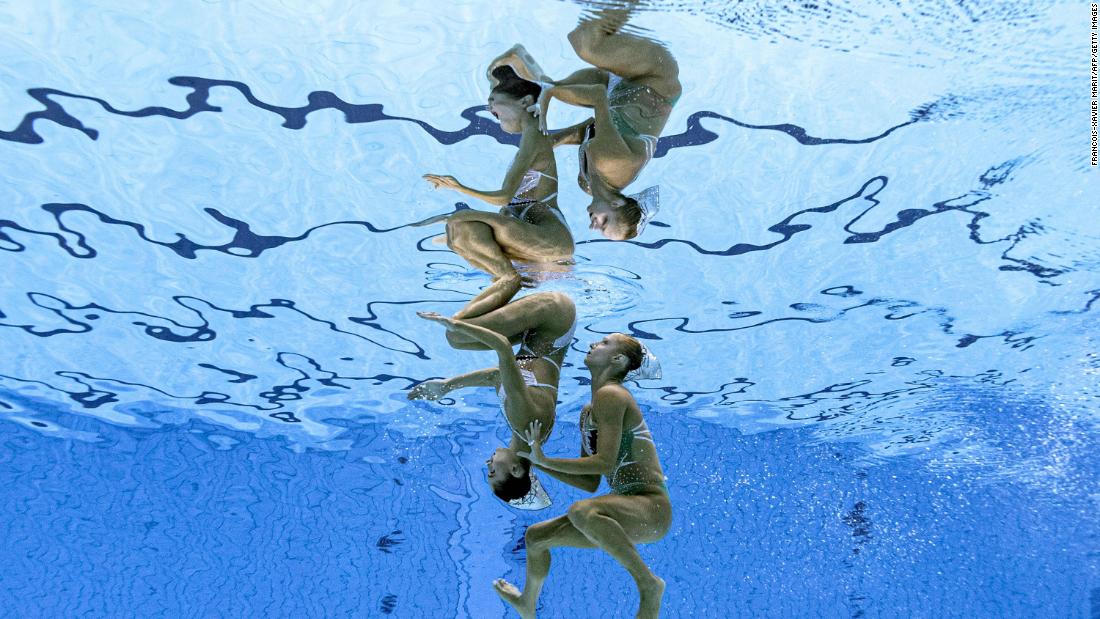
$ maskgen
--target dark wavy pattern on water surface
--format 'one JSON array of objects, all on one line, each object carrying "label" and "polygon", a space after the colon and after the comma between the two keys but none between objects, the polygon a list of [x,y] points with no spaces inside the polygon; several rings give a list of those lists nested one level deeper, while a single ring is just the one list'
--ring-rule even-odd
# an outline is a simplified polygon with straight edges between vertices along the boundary
[{"label": "dark wavy pattern on water surface", "polygon": [[[95,303],[75,306],[55,296],[35,292],[28,295],[34,305],[49,310],[72,327],[43,329],[30,325],[0,324],[42,337],[91,332],[93,323],[113,314],[138,327],[149,337],[178,344],[208,341],[217,337],[202,309],[224,312],[236,319],[268,319],[276,316],[260,308],[288,309],[335,332],[371,342],[386,349],[428,359],[421,344],[380,326],[376,306],[393,305],[400,306],[447,303],[439,300],[375,301],[367,304],[368,316],[348,319],[394,335],[409,343],[414,350],[395,349],[339,328],[330,322],[297,309],[292,301],[276,299],[269,303],[252,305],[248,310],[234,310],[218,307],[198,297],[176,296],[175,302],[196,314],[199,324],[188,325],[166,317],[143,312],[114,310]],[[884,312],[882,319],[894,321],[932,315],[943,333],[955,337],[957,348],[966,348],[983,339],[998,339],[1014,350],[1027,351],[1044,336],[1013,330],[990,334],[957,333],[953,316],[945,308],[927,307],[911,300],[876,297],[859,299],[865,293],[853,285],[840,285],[819,291],[828,299],[854,299],[856,303],[838,306],[811,302],[790,304],[791,310],[809,315],[780,316],[753,321],[764,312],[742,308],[727,315],[737,325],[725,327],[693,328],[689,317],[653,317],[629,322],[626,331],[641,339],[659,340],[664,338],[651,326],[671,323],[671,331],[693,335],[749,330],[789,321],[822,324],[849,318],[850,314],[876,308]],[[53,374],[82,385],[84,390],[71,390],[41,381],[3,375],[0,378],[20,383],[34,383],[55,391],[84,408],[95,408],[120,401],[119,393],[102,388],[104,381],[145,389],[175,400],[189,400],[195,405],[227,405],[267,411],[283,409],[286,405],[301,401],[312,388],[308,383],[344,389],[353,388],[342,381],[370,381],[374,386],[398,380],[400,392],[425,379],[382,373],[371,376],[347,376],[323,367],[319,361],[300,353],[272,351],[276,364],[300,374],[300,378],[288,383],[272,385],[259,393],[260,402],[235,402],[228,394],[209,389],[195,395],[170,393],[155,386],[73,371],[58,371]],[[718,396],[718,405],[754,401],[738,398],[757,382],[750,377],[737,377],[712,389],[689,391],[675,385],[639,389],[661,392],[660,400],[677,405],[687,404],[701,396]],[[224,374],[229,384],[256,381],[257,376],[231,368],[212,359],[194,365]],[[280,411],[269,415],[286,423],[300,421],[291,411]],[[1100,295],[1096,291],[1081,309],[1072,312],[1088,312]],[[896,357],[892,365],[899,368],[913,362],[909,357]],[[775,403],[811,398],[813,393],[782,398]],[[876,394],[861,392],[864,396],[877,395],[888,400],[899,392]],[[568,376],[579,385],[587,385],[586,376]],[[303,361],[307,368],[288,363],[291,358]],[[822,393],[837,391],[838,385],[822,389]],[[605,333],[586,326],[585,331],[600,334]],[[190,303],[197,301],[206,307],[201,309]],[[738,305],[729,300],[722,305]],[[86,381],[96,381],[98,388]]]},{"label": "dark wavy pattern on water surface", "polygon": [[[751,390],[758,383],[750,378],[738,377],[713,389],[692,391],[673,385],[650,387],[640,384],[632,386],[639,392],[657,392],[660,401],[670,406],[685,406],[690,409],[701,406],[740,407],[756,404],[766,404],[772,409],[783,411],[785,419],[792,422],[823,422],[851,415],[860,415],[874,410],[895,411],[904,398],[940,392],[947,381],[958,381],[970,384],[987,384],[1000,387],[1017,382],[1017,378],[1009,378],[996,369],[969,375],[953,374],[937,369],[919,370],[916,377],[902,381],[903,387],[879,387],[873,377],[831,384],[811,391],[769,399],[751,398]],[[929,427],[924,430],[925,437],[937,434],[939,428]],[[865,372],[871,377],[885,373],[881,370]],[[588,384],[588,380],[578,380],[579,384]],[[875,424],[875,420],[866,420],[866,424]],[[801,409],[811,408],[808,413]]]},{"label": "dark wavy pattern on water surface", "polygon": [[[821,324],[846,318],[848,313],[868,308],[886,309],[883,319],[894,321],[929,315],[936,316],[942,333],[958,337],[956,348],[966,348],[982,338],[1001,338],[1014,349],[1028,350],[1033,342],[1041,336],[1024,336],[1018,331],[1006,331],[989,335],[957,334],[954,325],[955,321],[944,308],[925,307],[916,301],[873,297],[864,301],[845,307],[836,308],[814,303],[793,303],[789,307],[797,312],[814,312],[820,314],[815,316],[792,316],[772,318],[732,327],[699,329],[689,329],[690,319],[685,317],[648,318],[631,322],[628,326],[631,335],[641,339],[663,339],[658,335],[639,326],[670,321],[676,323],[672,330],[684,333],[697,334],[728,332],[757,328],[770,324],[791,321]],[[823,295],[845,298],[859,297],[865,293],[852,286],[842,285],[819,291]],[[761,311],[735,311],[728,316],[731,320],[738,321],[762,315]],[[729,306],[736,302],[722,301]]]},{"label": "dark wavy pattern on water surface", "polygon": [[[954,375],[937,369],[917,371],[919,377],[905,381],[905,386],[893,389],[875,390],[871,378],[834,384],[814,391],[768,400],[743,399],[735,403],[731,402],[720,403],[720,405],[766,403],[786,412],[785,418],[791,421],[804,422],[823,422],[851,415],[860,414],[882,408],[887,411],[902,398],[923,394],[934,394],[943,390],[945,383],[957,381],[975,385],[985,385],[991,388],[1001,388],[1017,380],[1005,377],[1000,371],[992,370],[971,375]],[[901,443],[926,442],[938,434],[938,427],[925,427],[917,430],[917,436],[903,434],[896,439]],[[876,422],[871,419],[861,420],[865,428],[872,428]],[[813,407],[819,410],[805,415],[801,410]],[[825,407],[819,405],[827,403]]]},{"label": "dark wavy pattern on water surface", "polygon": [[[236,319],[275,319],[275,315],[259,308],[290,310],[313,322],[323,324],[331,331],[363,340],[389,350],[426,359],[425,351],[412,340],[382,326],[373,309],[374,305],[410,305],[429,301],[375,301],[367,303],[368,317],[348,316],[348,320],[375,330],[388,333],[410,344],[413,350],[405,350],[387,346],[363,335],[341,329],[332,321],[316,317],[297,307],[294,301],[286,299],[272,299],[268,302],[251,305],[248,310],[237,310],[220,307],[205,299],[188,295],[177,295],[172,297],[176,304],[196,315],[202,324],[193,326],[185,325],[169,318],[137,311],[115,310],[93,303],[78,306],[52,295],[39,292],[28,292],[27,296],[31,303],[56,315],[70,325],[70,328],[55,328],[43,329],[35,326],[0,322],[0,327],[16,328],[34,336],[46,338],[62,334],[84,333],[92,330],[91,323],[103,318],[103,314],[139,317],[130,324],[143,328],[145,335],[159,340],[176,343],[212,341],[217,336],[202,310],[187,302],[196,302],[211,310],[225,313]],[[7,318],[6,314],[0,309],[0,318]]]},{"label": "dark wavy pattern on water surface", "polygon": [[[1041,265],[1031,260],[1013,257],[1009,255],[1023,239],[1042,230],[1041,224],[1035,220],[1019,227],[1017,232],[1000,238],[983,239],[980,233],[980,221],[990,216],[989,212],[978,210],[974,207],[993,198],[992,188],[1009,180],[1012,172],[1028,160],[1022,157],[998,164],[981,174],[979,180],[981,187],[961,195],[933,203],[930,208],[906,209],[896,212],[896,220],[875,231],[859,231],[854,229],[860,220],[883,202],[878,197],[886,188],[890,180],[885,176],[876,176],[865,182],[855,193],[830,204],[798,210],[769,227],[768,231],[778,234],[780,238],[771,243],[761,244],[738,243],[723,249],[708,249],[689,239],[669,238],[654,241],[624,241],[644,248],[657,249],[670,244],[684,244],[701,255],[724,256],[736,256],[752,252],[765,251],[792,240],[795,235],[813,229],[811,224],[794,221],[801,216],[838,212],[844,207],[861,199],[869,204],[842,226],[850,235],[843,242],[848,244],[877,242],[887,235],[915,224],[926,217],[953,212],[963,212],[972,216],[966,225],[970,232],[969,239],[977,244],[1010,243],[1001,255],[1002,259],[1012,264],[1000,266],[1001,270],[1025,271],[1049,284],[1056,285],[1051,279],[1070,271],[1069,267],[1055,268]],[[619,242],[603,239],[579,241],[578,244]]]},{"label": "dark wavy pattern on water surface", "polygon": [[[222,108],[209,104],[210,90],[215,87],[229,87],[241,93],[249,104],[259,109],[279,115],[284,119],[282,126],[296,130],[305,127],[309,113],[332,108],[342,112],[348,124],[394,121],[413,122],[440,144],[451,145],[473,136],[488,136],[503,144],[518,145],[518,137],[504,132],[496,122],[478,115],[485,106],[466,107],[460,114],[469,124],[456,132],[439,129],[420,119],[385,114],[381,104],[357,104],[346,102],[330,91],[314,91],[307,95],[307,104],[300,107],[287,107],[266,103],[255,97],[247,84],[237,81],[178,76],[168,79],[170,84],[192,89],[186,97],[188,108],[179,112],[159,105],[132,111],[120,110],[101,98],[48,88],[33,88],[26,90],[29,96],[43,105],[44,109],[26,114],[16,128],[10,131],[0,130],[0,140],[31,144],[40,144],[45,140],[35,131],[34,122],[45,120],[80,131],[93,140],[98,138],[98,131],[87,127],[51,97],[80,99],[98,103],[106,112],[127,117],[160,117],[183,120],[204,112],[220,112]],[[747,129],[770,130],[785,133],[803,145],[852,144],[870,143],[886,137],[896,130],[919,121],[924,117],[913,114],[910,119],[869,138],[822,138],[809,135],[806,129],[789,123],[766,125],[749,124],[715,112],[701,111],[690,115],[685,132],[660,138],[655,156],[662,157],[671,149],[710,143],[719,136],[701,126],[700,118],[714,118]]]},{"label": "dark wavy pattern on water surface", "polygon": [[[410,226],[406,224],[389,228],[380,228],[366,220],[346,220],[329,222],[312,227],[297,236],[261,235],[252,231],[249,223],[228,216],[213,208],[204,208],[205,212],[216,221],[235,232],[231,241],[218,245],[205,245],[192,241],[182,234],[177,233],[178,240],[170,242],[160,241],[147,236],[144,224],[118,219],[88,205],[77,203],[49,203],[41,205],[41,209],[53,215],[59,229],[76,237],[72,242],[60,233],[36,230],[24,226],[12,220],[0,220],[0,242],[9,244],[0,248],[7,251],[24,251],[26,247],[4,232],[4,228],[54,238],[62,249],[75,258],[94,258],[99,253],[88,244],[85,235],[67,226],[61,219],[64,214],[72,212],[85,212],[93,214],[103,223],[128,227],[135,231],[142,240],[169,249],[181,257],[195,260],[199,251],[212,251],[239,257],[252,258],[260,256],[264,251],[307,238],[315,231],[331,226],[344,225],[360,226],[372,233],[387,233]],[[456,211],[469,207],[460,201],[456,206]]]},{"label": "dark wavy pattern on water surface", "polygon": [[[79,405],[83,409],[93,409],[123,401],[119,396],[136,388],[161,395],[175,402],[188,402],[193,406],[217,405],[221,411],[225,405],[259,411],[278,411],[267,414],[271,418],[290,423],[297,423],[301,421],[292,410],[281,410],[304,400],[307,393],[315,388],[305,383],[315,382],[323,386],[350,390],[354,387],[338,381],[367,381],[373,386],[380,386],[395,380],[401,384],[400,389],[406,389],[421,381],[411,377],[381,373],[371,376],[342,375],[334,371],[325,369],[318,361],[300,353],[276,352],[275,361],[277,365],[300,374],[300,378],[289,383],[272,385],[258,394],[263,403],[234,402],[229,394],[207,389],[196,395],[172,393],[152,385],[74,371],[54,371],[54,375],[81,385],[85,389],[75,390],[41,380],[34,380],[0,374],[0,383],[7,381],[18,384],[37,385]],[[0,388],[0,399],[23,406],[29,410],[40,410],[43,401],[26,397],[12,390]],[[308,371],[287,361],[292,358],[303,360],[309,367]],[[120,385],[116,392],[102,387],[104,383]],[[247,375],[231,370],[217,369],[232,376]],[[195,365],[212,369],[213,364],[203,362]],[[91,385],[90,381],[96,382],[100,387]],[[233,383],[242,381],[229,380]]]},{"label": "dark wavy pattern on water surface", "polygon": [[[836,212],[860,199],[870,204],[842,226],[850,235],[843,243],[869,243],[879,241],[882,237],[912,225],[926,217],[952,212],[965,212],[972,216],[968,225],[971,240],[979,244],[1009,242],[1001,256],[1008,264],[1000,268],[1027,272],[1052,285],[1050,280],[1072,270],[1067,267],[1057,268],[1045,266],[1031,260],[1009,256],[1013,249],[1026,237],[1042,230],[1041,222],[1033,221],[1020,227],[1016,233],[996,239],[983,239],[980,234],[980,221],[990,214],[974,207],[993,198],[992,188],[1009,180],[1013,171],[1028,161],[1025,157],[995,165],[979,176],[980,188],[959,196],[936,202],[929,208],[897,211],[896,220],[875,231],[859,231],[854,229],[860,220],[883,202],[877,197],[888,187],[889,179],[884,176],[876,176],[867,181],[853,194],[827,205],[797,210],[767,229],[781,236],[771,243],[761,244],[738,243],[723,249],[709,249],[687,239],[667,238],[649,242],[627,241],[638,246],[655,250],[672,243],[686,245],[701,255],[732,256],[768,250],[791,240],[795,235],[812,229],[813,225],[794,221],[802,216]],[[347,220],[328,222],[311,227],[297,236],[263,235],[253,232],[249,223],[227,216],[212,207],[203,211],[234,232],[231,241],[216,245],[199,244],[178,233],[176,242],[159,241],[148,236],[142,224],[112,217],[88,205],[49,203],[40,207],[52,215],[62,233],[32,229],[12,220],[0,220],[0,249],[23,252],[27,247],[2,231],[6,228],[53,238],[71,257],[94,258],[98,253],[83,233],[68,226],[62,219],[67,212],[89,212],[105,224],[125,226],[135,231],[142,240],[169,249],[182,258],[195,259],[199,251],[212,251],[243,258],[254,258],[271,249],[308,238],[314,231],[333,226],[347,225],[362,227],[372,233],[385,233],[406,228],[409,223],[384,229],[364,220]],[[429,235],[416,244],[418,251],[448,253],[445,249],[428,247]],[[611,242],[603,239],[578,241],[579,244]],[[464,201],[455,204],[456,211],[470,207]],[[659,220],[653,228],[668,227]]]},{"label": "dark wavy pattern on water surface", "polygon": [[241,93],[251,106],[279,115],[284,119],[283,126],[289,129],[300,129],[305,126],[308,114],[319,110],[334,109],[343,112],[347,123],[354,124],[391,120],[410,122],[418,125],[441,144],[453,144],[473,135],[486,135],[504,143],[517,144],[518,139],[503,132],[497,123],[477,115],[485,106],[467,108],[460,115],[470,122],[467,127],[458,131],[440,130],[421,120],[384,114],[382,104],[353,104],[344,101],[330,91],[313,91],[307,96],[308,104],[300,107],[287,107],[266,103],[255,97],[248,85],[237,81],[185,76],[176,76],[167,80],[174,85],[191,89],[186,98],[188,109],[179,111],[160,106],[152,106],[133,111],[120,110],[101,98],[46,88],[32,88],[27,91],[30,97],[44,105],[45,109],[27,114],[13,131],[0,131],[0,139],[29,144],[43,143],[43,139],[34,129],[34,123],[39,120],[48,120],[63,126],[79,130],[92,139],[98,139],[98,131],[87,127],[77,118],[68,113],[63,106],[50,97],[66,97],[96,102],[107,112],[118,115],[137,118],[156,116],[180,120],[186,119],[203,112],[220,112],[222,108],[209,104],[210,90],[215,87],[230,87]]},{"label": "dark wavy pattern on water surface", "polygon": [[[13,132],[0,132],[0,139],[39,144],[43,139],[34,131],[34,121],[47,120],[81,130],[95,140],[98,132],[85,126],[52,97],[69,97],[93,101],[111,113],[132,117],[159,116],[183,120],[201,112],[217,112],[221,109],[208,103],[212,87],[229,87],[239,91],[252,106],[281,116],[287,129],[304,128],[309,113],[327,108],[342,111],[348,124],[389,120],[414,122],[441,144],[452,144],[474,135],[487,135],[502,143],[515,144],[515,137],[502,132],[498,124],[476,114],[482,107],[471,107],[460,113],[470,124],[457,131],[443,131],[417,119],[386,115],[379,104],[351,104],[324,90],[308,94],[308,105],[297,107],[276,106],[256,99],[247,83],[183,76],[170,78],[169,83],[192,89],[186,98],[189,107],[181,112],[157,106],[131,111],[119,110],[103,99],[46,88],[28,89],[30,96],[44,105],[46,109],[28,114]],[[927,209],[908,209],[898,212],[897,220],[876,231],[854,231],[853,226],[881,202],[876,196],[887,187],[888,178],[882,175],[868,180],[857,192],[832,204],[796,211],[767,229],[780,235],[776,241],[761,245],[737,243],[723,249],[707,249],[688,239],[668,238],[650,242],[630,241],[638,246],[655,249],[671,243],[683,244],[704,255],[733,256],[770,249],[813,227],[794,220],[805,215],[834,212],[861,198],[870,204],[843,226],[850,235],[844,243],[872,243],[925,217],[955,211],[971,213],[971,239],[978,243],[1010,242],[1001,258],[1010,263],[1001,269],[1026,271],[1047,282],[1069,270],[1049,267],[1008,255],[1024,237],[1041,229],[1039,222],[1030,222],[1010,237],[985,241],[979,237],[979,221],[989,213],[970,209],[991,198],[989,188],[1006,180],[1013,169],[1026,160],[1021,158],[993,167],[981,176],[982,188],[957,197],[937,202]],[[62,220],[64,213],[89,212],[104,223],[129,227],[147,242],[165,247],[183,258],[194,259],[199,251],[213,251],[240,257],[256,257],[270,249],[308,238],[312,232],[330,226],[345,225],[360,226],[372,233],[390,232],[407,226],[381,228],[368,221],[350,220],[327,222],[310,228],[296,236],[263,235],[253,232],[250,223],[228,216],[214,208],[203,209],[210,217],[234,232],[231,241],[216,245],[204,245],[179,234],[175,241],[161,241],[148,237],[142,224],[115,218],[94,207],[79,203],[51,203],[40,206],[55,218],[59,232],[36,230],[9,219],[0,220],[0,250],[23,251],[26,247],[3,230],[7,229],[53,238],[65,252],[76,258],[92,258],[98,254],[82,233],[67,226]],[[748,129],[781,131],[804,145],[869,143],[884,138],[896,130],[922,120],[939,117],[944,104],[935,101],[913,111],[910,119],[869,138],[822,138],[810,136],[804,128],[791,124],[753,125],[709,111],[692,113],[684,133],[662,137],[656,154],[663,157],[670,149],[707,144],[719,137],[699,123],[704,118],[718,119]],[[444,251],[429,248],[423,242],[416,244],[419,251]],[[657,220],[653,228],[668,227]],[[455,208],[469,208],[460,201]],[[599,243],[603,239],[580,242]]]}]

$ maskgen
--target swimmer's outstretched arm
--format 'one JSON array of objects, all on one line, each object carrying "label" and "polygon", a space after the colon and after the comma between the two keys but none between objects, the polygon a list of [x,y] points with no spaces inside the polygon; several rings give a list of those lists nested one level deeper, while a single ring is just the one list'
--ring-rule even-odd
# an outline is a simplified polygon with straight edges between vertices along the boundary
[{"label": "swimmer's outstretched arm", "polygon": [[436,400],[453,391],[465,388],[478,387],[494,387],[499,384],[499,370],[495,367],[483,369],[442,380],[435,379],[424,381],[414,386],[409,392],[407,396],[410,400],[419,399]]},{"label": "swimmer's outstretched arm", "polygon": [[519,149],[506,174],[500,189],[496,190],[478,190],[467,186],[458,181],[453,176],[426,174],[422,177],[436,188],[442,188],[454,190],[497,206],[507,205],[513,198],[521,183],[524,175],[534,162],[537,152],[550,146],[546,141],[548,138],[535,132],[524,132],[521,138]]},{"label": "swimmer's outstretched arm", "polygon": [[556,85],[542,90],[539,97],[537,113],[539,117],[540,129],[547,134],[546,122],[550,101],[556,99],[575,106],[590,108],[596,111],[596,122],[603,126],[611,126],[600,121],[599,115],[601,107],[610,120],[608,108],[606,86],[598,84],[578,84],[574,85]]},{"label": "swimmer's outstretched arm", "polygon": [[599,391],[592,404],[592,417],[598,428],[596,454],[572,459],[547,457],[542,451],[540,439],[541,427],[538,421],[530,423],[526,436],[531,447],[529,453],[517,452],[519,456],[527,458],[535,465],[542,469],[576,475],[611,475],[618,457],[619,445],[622,433],[622,423],[629,401],[630,396],[612,391]]},{"label": "swimmer's outstretched arm", "polygon": [[[601,475],[597,474],[575,474],[565,473],[557,471],[537,465],[534,465],[541,471],[562,482],[593,494],[598,489],[601,482]],[[583,448],[579,456],[584,458]]]},{"label": "swimmer's outstretched arm", "polygon": [[[613,127],[605,84],[579,84],[571,86],[555,86],[543,91],[539,100],[539,116],[540,128],[545,130],[545,121],[550,99],[555,98],[571,104],[593,109],[594,117],[592,121],[599,127]],[[617,130],[605,130],[598,133],[594,139],[602,145],[606,155],[620,154],[625,157],[632,155],[629,148]]]},{"label": "swimmer's outstretched arm", "polygon": [[537,465],[534,465],[541,471],[546,473],[559,481],[593,494],[598,489],[601,482],[601,474],[575,474],[565,473]]},{"label": "swimmer's outstretched arm", "polygon": [[609,79],[609,74],[601,69],[587,68],[575,72],[563,80],[543,85],[538,102],[538,111],[541,129],[546,132],[546,116],[550,99],[557,98],[567,103],[582,107],[594,108],[598,103],[598,93],[603,92],[606,100],[606,90]]},{"label": "swimmer's outstretched arm", "polygon": [[520,406],[506,406],[504,411],[512,427],[524,427],[529,418],[512,417],[517,410],[533,411],[534,405],[517,362],[509,339],[497,332],[462,320],[438,316],[429,319],[445,324],[449,330],[475,339],[497,353],[499,365],[499,380],[509,401],[520,402]]}]

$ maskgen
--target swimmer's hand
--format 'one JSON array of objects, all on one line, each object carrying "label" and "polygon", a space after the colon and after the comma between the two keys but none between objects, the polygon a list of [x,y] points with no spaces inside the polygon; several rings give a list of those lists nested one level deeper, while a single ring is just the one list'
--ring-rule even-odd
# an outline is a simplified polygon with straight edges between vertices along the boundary
[{"label": "swimmer's hand", "polygon": [[408,393],[407,398],[410,400],[416,400],[420,399],[433,401],[442,398],[448,391],[446,387],[446,381],[437,379],[435,380],[428,380],[415,385]]},{"label": "swimmer's hand", "polygon": [[541,447],[542,436],[541,421],[535,420],[530,423],[525,432],[523,439],[527,442],[530,447],[530,452],[517,452],[517,456],[528,459],[533,464],[542,464],[546,459]]},{"label": "swimmer's hand", "polygon": [[539,122],[539,131],[544,135],[548,135],[547,122],[548,108],[554,87],[543,88],[541,92],[537,103],[529,107],[528,111],[536,115]]},{"label": "swimmer's hand", "polygon": [[462,189],[463,185],[452,176],[446,175],[425,174],[421,177],[432,185],[433,189],[443,188],[458,191]]}]

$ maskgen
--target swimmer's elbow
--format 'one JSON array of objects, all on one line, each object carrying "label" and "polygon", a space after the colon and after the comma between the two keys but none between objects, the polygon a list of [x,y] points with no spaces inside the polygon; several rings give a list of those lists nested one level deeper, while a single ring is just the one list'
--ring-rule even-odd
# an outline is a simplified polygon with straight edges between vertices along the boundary
[{"label": "swimmer's elbow", "polygon": [[610,477],[614,471],[615,465],[613,461],[597,455],[599,468],[599,476],[603,476]]}]

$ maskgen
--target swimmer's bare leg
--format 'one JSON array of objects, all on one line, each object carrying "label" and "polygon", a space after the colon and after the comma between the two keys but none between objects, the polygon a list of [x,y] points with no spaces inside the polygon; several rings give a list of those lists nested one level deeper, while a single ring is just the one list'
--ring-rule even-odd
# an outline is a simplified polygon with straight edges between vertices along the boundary
[{"label": "swimmer's bare leg", "polygon": [[495,280],[461,309],[452,316],[456,319],[468,319],[477,317],[494,310],[508,303],[519,291],[521,287],[519,274],[512,276],[504,276]]},{"label": "swimmer's bare leg", "polygon": [[556,547],[568,547],[591,548],[596,546],[586,536],[574,527],[566,515],[559,517],[530,526],[525,535],[527,556],[526,561],[526,577],[523,591],[503,579],[498,579],[493,582],[494,589],[501,598],[515,609],[523,619],[534,619],[538,598],[549,571],[551,562],[550,549]]},{"label": "swimmer's bare leg", "polygon": [[[571,299],[562,292],[545,292],[529,295],[489,312],[468,320],[471,324],[489,329],[517,342],[529,331],[541,331],[553,338],[565,333],[575,321],[576,309]],[[485,346],[474,339],[449,331],[446,338],[453,348],[462,349],[484,350]]]},{"label": "swimmer's bare leg", "polygon": [[678,78],[678,64],[668,49],[655,40],[620,31],[629,16],[632,8],[597,11],[594,18],[583,18],[576,28],[568,34],[568,39],[578,56],[589,64],[627,79],[638,80],[654,88],[661,94],[670,99],[677,97],[683,90]]},{"label": "swimmer's bare leg", "polygon": [[602,550],[610,555],[628,571],[634,580],[639,592],[638,619],[657,619],[665,587],[665,581],[653,573],[637,551],[634,541],[650,541],[663,537],[667,525],[654,527],[651,523],[654,519],[661,520],[670,516],[662,505],[636,497],[628,497],[612,494],[579,501],[570,506],[567,517],[576,529]]},{"label": "swimmer's bare leg", "polygon": [[619,0],[610,4],[618,5],[589,11],[581,18],[582,22],[592,22],[598,24],[603,31],[609,35],[617,34],[633,14],[640,0]]},{"label": "swimmer's bare leg", "polygon": [[454,213],[446,213],[443,214],[432,216],[414,223],[408,224],[409,227],[422,227],[438,223],[445,222]]},{"label": "swimmer's bare leg", "polygon": [[489,273],[494,281],[452,317],[458,319],[473,318],[501,307],[517,294],[521,287],[521,278],[509,259],[497,243],[490,225],[477,221],[451,219],[447,225],[448,246],[464,258],[472,265]]},{"label": "swimmer's bare leg", "polygon": [[576,71],[560,81],[554,82],[554,86],[564,86],[596,84],[606,86],[608,82],[608,75],[606,71],[596,68],[585,68]]}]

